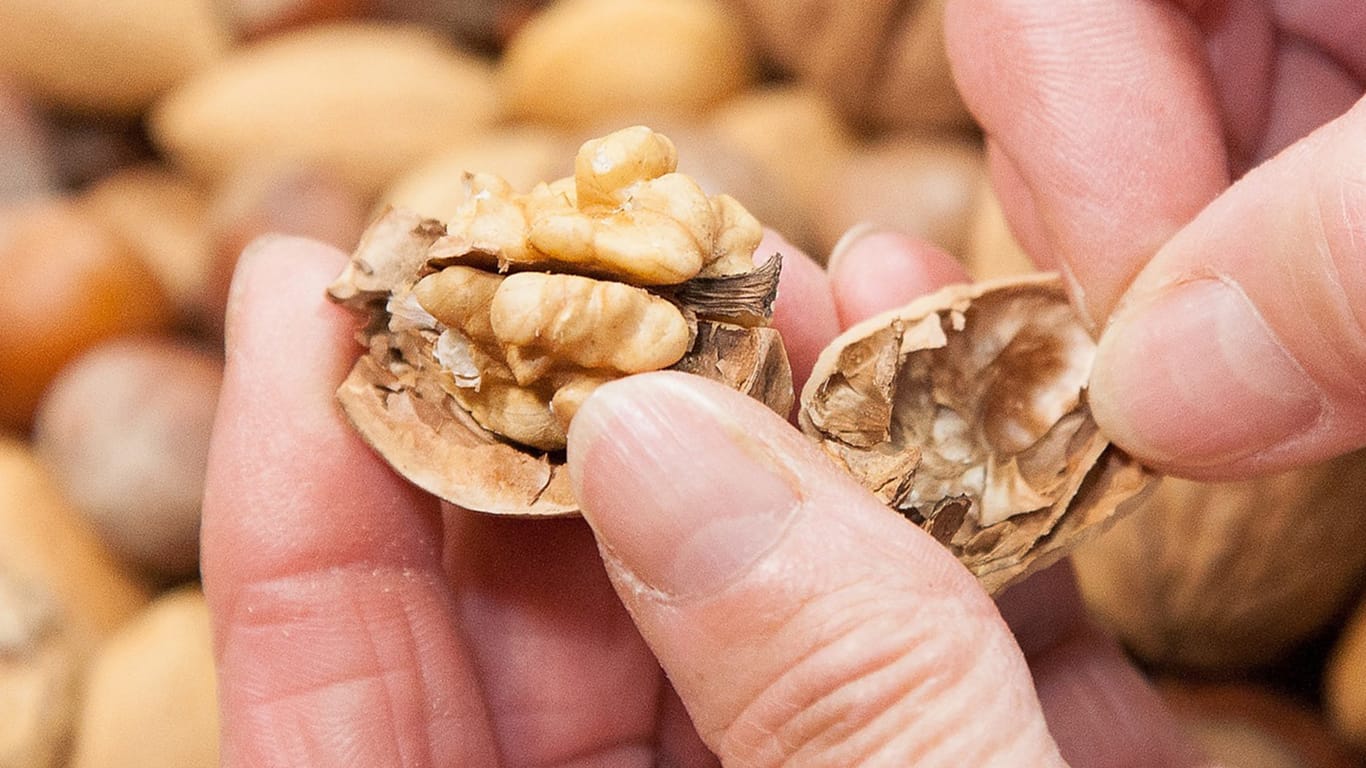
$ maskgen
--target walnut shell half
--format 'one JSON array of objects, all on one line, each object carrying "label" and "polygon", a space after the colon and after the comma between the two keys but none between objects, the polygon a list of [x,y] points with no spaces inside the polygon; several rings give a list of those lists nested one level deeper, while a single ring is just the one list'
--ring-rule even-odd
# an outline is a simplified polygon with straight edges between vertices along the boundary
[{"label": "walnut shell half", "polygon": [[1149,486],[1149,474],[1101,435],[1088,410],[1085,390],[1094,355],[1094,342],[1074,312],[1056,275],[1037,275],[1001,281],[952,286],[852,327],[824,350],[801,395],[800,426],[862,484],[948,547],[993,594],[1060,558]]},{"label": "walnut shell half", "polygon": [[[358,339],[366,349],[338,390],[338,399],[356,430],[398,473],[425,490],[462,507],[490,513],[526,516],[570,515],[578,511],[564,466],[562,430],[538,445],[497,430],[498,425],[529,421],[539,424],[559,409],[597,383],[599,374],[612,377],[620,371],[574,370],[570,379],[546,378],[559,388],[547,403],[543,389],[518,389],[497,378],[499,362],[456,348],[490,331],[469,321],[469,337],[457,334],[421,305],[413,289],[423,278],[446,268],[451,257],[441,245],[447,229],[442,223],[402,209],[390,209],[373,224],[328,294],[335,300],[370,316]],[[793,403],[791,373],[780,335],[767,325],[781,262],[775,257],[745,273],[696,277],[677,285],[652,287],[649,300],[675,306],[690,328],[686,351],[669,367],[714,379],[752,396],[786,416]],[[583,324],[576,318],[567,338],[579,345],[597,345],[603,338],[582,338]],[[464,393],[482,386],[492,399],[471,400]],[[646,293],[646,289],[610,283],[618,289]],[[607,328],[624,332],[624,321],[613,321]],[[543,308],[529,304],[520,319]],[[499,272],[487,271],[488,280],[502,280]],[[567,364],[562,354],[554,365]],[[564,275],[578,282],[588,278]]]}]

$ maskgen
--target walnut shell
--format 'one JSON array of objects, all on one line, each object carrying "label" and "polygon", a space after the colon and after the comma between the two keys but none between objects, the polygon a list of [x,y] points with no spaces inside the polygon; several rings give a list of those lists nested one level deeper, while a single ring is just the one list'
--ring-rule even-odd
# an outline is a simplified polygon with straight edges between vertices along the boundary
[{"label": "walnut shell", "polygon": [[801,395],[800,425],[831,457],[880,498],[946,545],[994,593],[1055,561],[1113,517],[1149,485],[1149,473],[1106,441],[1090,416],[1085,392],[1095,346],[1054,274],[953,286],[852,327],[823,351]]},{"label": "walnut shell", "polygon": [[[777,257],[741,272],[715,268],[742,254],[747,261],[758,239],[759,225],[728,196],[704,197],[685,213],[706,219],[708,262],[680,282],[657,281],[649,271],[601,259],[603,238],[576,252],[544,250],[536,228],[544,220],[532,205],[558,192],[543,184],[533,198],[512,194],[503,181],[480,176],[469,177],[484,188],[470,198],[450,227],[405,209],[388,209],[365,234],[347,269],[328,290],[332,298],[371,316],[359,339],[367,350],[338,390],[338,398],[357,431],[404,477],[441,498],[469,509],[499,514],[542,516],[578,512],[563,465],[564,431],[577,406],[598,383],[628,373],[667,367],[706,376],[754,396],[786,416],[793,402],[791,374],[780,336],[768,325],[780,267]],[[654,177],[622,187],[620,206],[598,201],[578,207],[611,168],[609,149],[628,146],[588,142],[584,151],[596,164],[579,173],[577,199],[564,197],[548,215],[592,224],[591,216],[611,217],[614,253],[626,254],[644,243],[649,253],[659,252],[661,216],[647,217],[651,181],[675,178],[665,157]],[[653,317],[669,317],[672,355],[639,368],[634,365],[666,345],[642,326]],[[545,285],[569,286],[559,292],[516,294],[529,284]],[[653,307],[648,315],[616,311],[633,301]],[[582,315],[573,307],[546,303],[581,298]],[[643,229],[633,230],[629,215],[643,216]],[[642,164],[627,163],[622,167],[635,174]],[[510,305],[512,294],[531,303]],[[642,138],[639,128],[620,134]],[[614,354],[628,348],[640,357]]]}]

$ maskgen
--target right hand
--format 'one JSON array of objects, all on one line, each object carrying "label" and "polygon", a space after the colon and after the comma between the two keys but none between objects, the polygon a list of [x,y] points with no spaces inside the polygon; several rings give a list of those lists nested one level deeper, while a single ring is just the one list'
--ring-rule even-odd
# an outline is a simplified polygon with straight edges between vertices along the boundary
[{"label": "right hand", "polygon": [[1240,478],[1300,465],[1366,445],[1366,100],[1366,5],[1354,0],[1173,0],[1137,3],[1126,0],[951,0],[945,31],[958,87],[987,134],[993,180],[1013,230],[1037,261],[1066,275],[1076,304],[1102,334],[1090,395],[1095,416],[1114,441],[1141,459],[1168,472],[1202,478]]}]

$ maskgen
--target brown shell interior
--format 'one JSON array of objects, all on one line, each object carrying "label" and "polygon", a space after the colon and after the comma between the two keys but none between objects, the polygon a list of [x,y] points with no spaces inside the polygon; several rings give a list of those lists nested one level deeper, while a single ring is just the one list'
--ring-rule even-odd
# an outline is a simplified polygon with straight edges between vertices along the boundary
[{"label": "brown shell interior", "polygon": [[802,396],[801,427],[866,487],[947,546],[992,589],[999,589],[1055,560],[1146,485],[1147,473],[1107,443],[1089,414],[1085,390],[1095,346],[1055,277],[1038,276],[995,283],[954,286],[853,327],[824,351]]}]

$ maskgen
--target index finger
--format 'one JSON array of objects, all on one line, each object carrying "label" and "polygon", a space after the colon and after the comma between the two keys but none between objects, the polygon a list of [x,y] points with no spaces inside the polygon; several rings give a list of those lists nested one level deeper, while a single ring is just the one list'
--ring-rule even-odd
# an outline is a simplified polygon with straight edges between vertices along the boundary
[{"label": "index finger", "polygon": [[1157,248],[1229,184],[1225,140],[1196,20],[1171,3],[1112,0],[1061,0],[1044,4],[1026,0],[951,0],[946,13],[946,39],[954,74],[965,100],[999,154],[993,172],[1011,225],[1037,235],[1036,242],[1068,277],[1074,300],[1095,327],[1104,323],[1126,286]]},{"label": "index finger", "polygon": [[400,480],[372,455],[345,423],[332,394],[356,354],[348,315],[324,299],[324,288],[346,260],[337,250],[307,240],[278,238],[249,248],[238,265],[228,317],[227,367],[211,449],[204,504],[202,568],[206,595],[213,615],[223,731],[223,765],[413,765],[439,755],[464,764],[496,765],[497,756],[474,669],[456,633],[456,611],[442,568],[437,503]]}]

